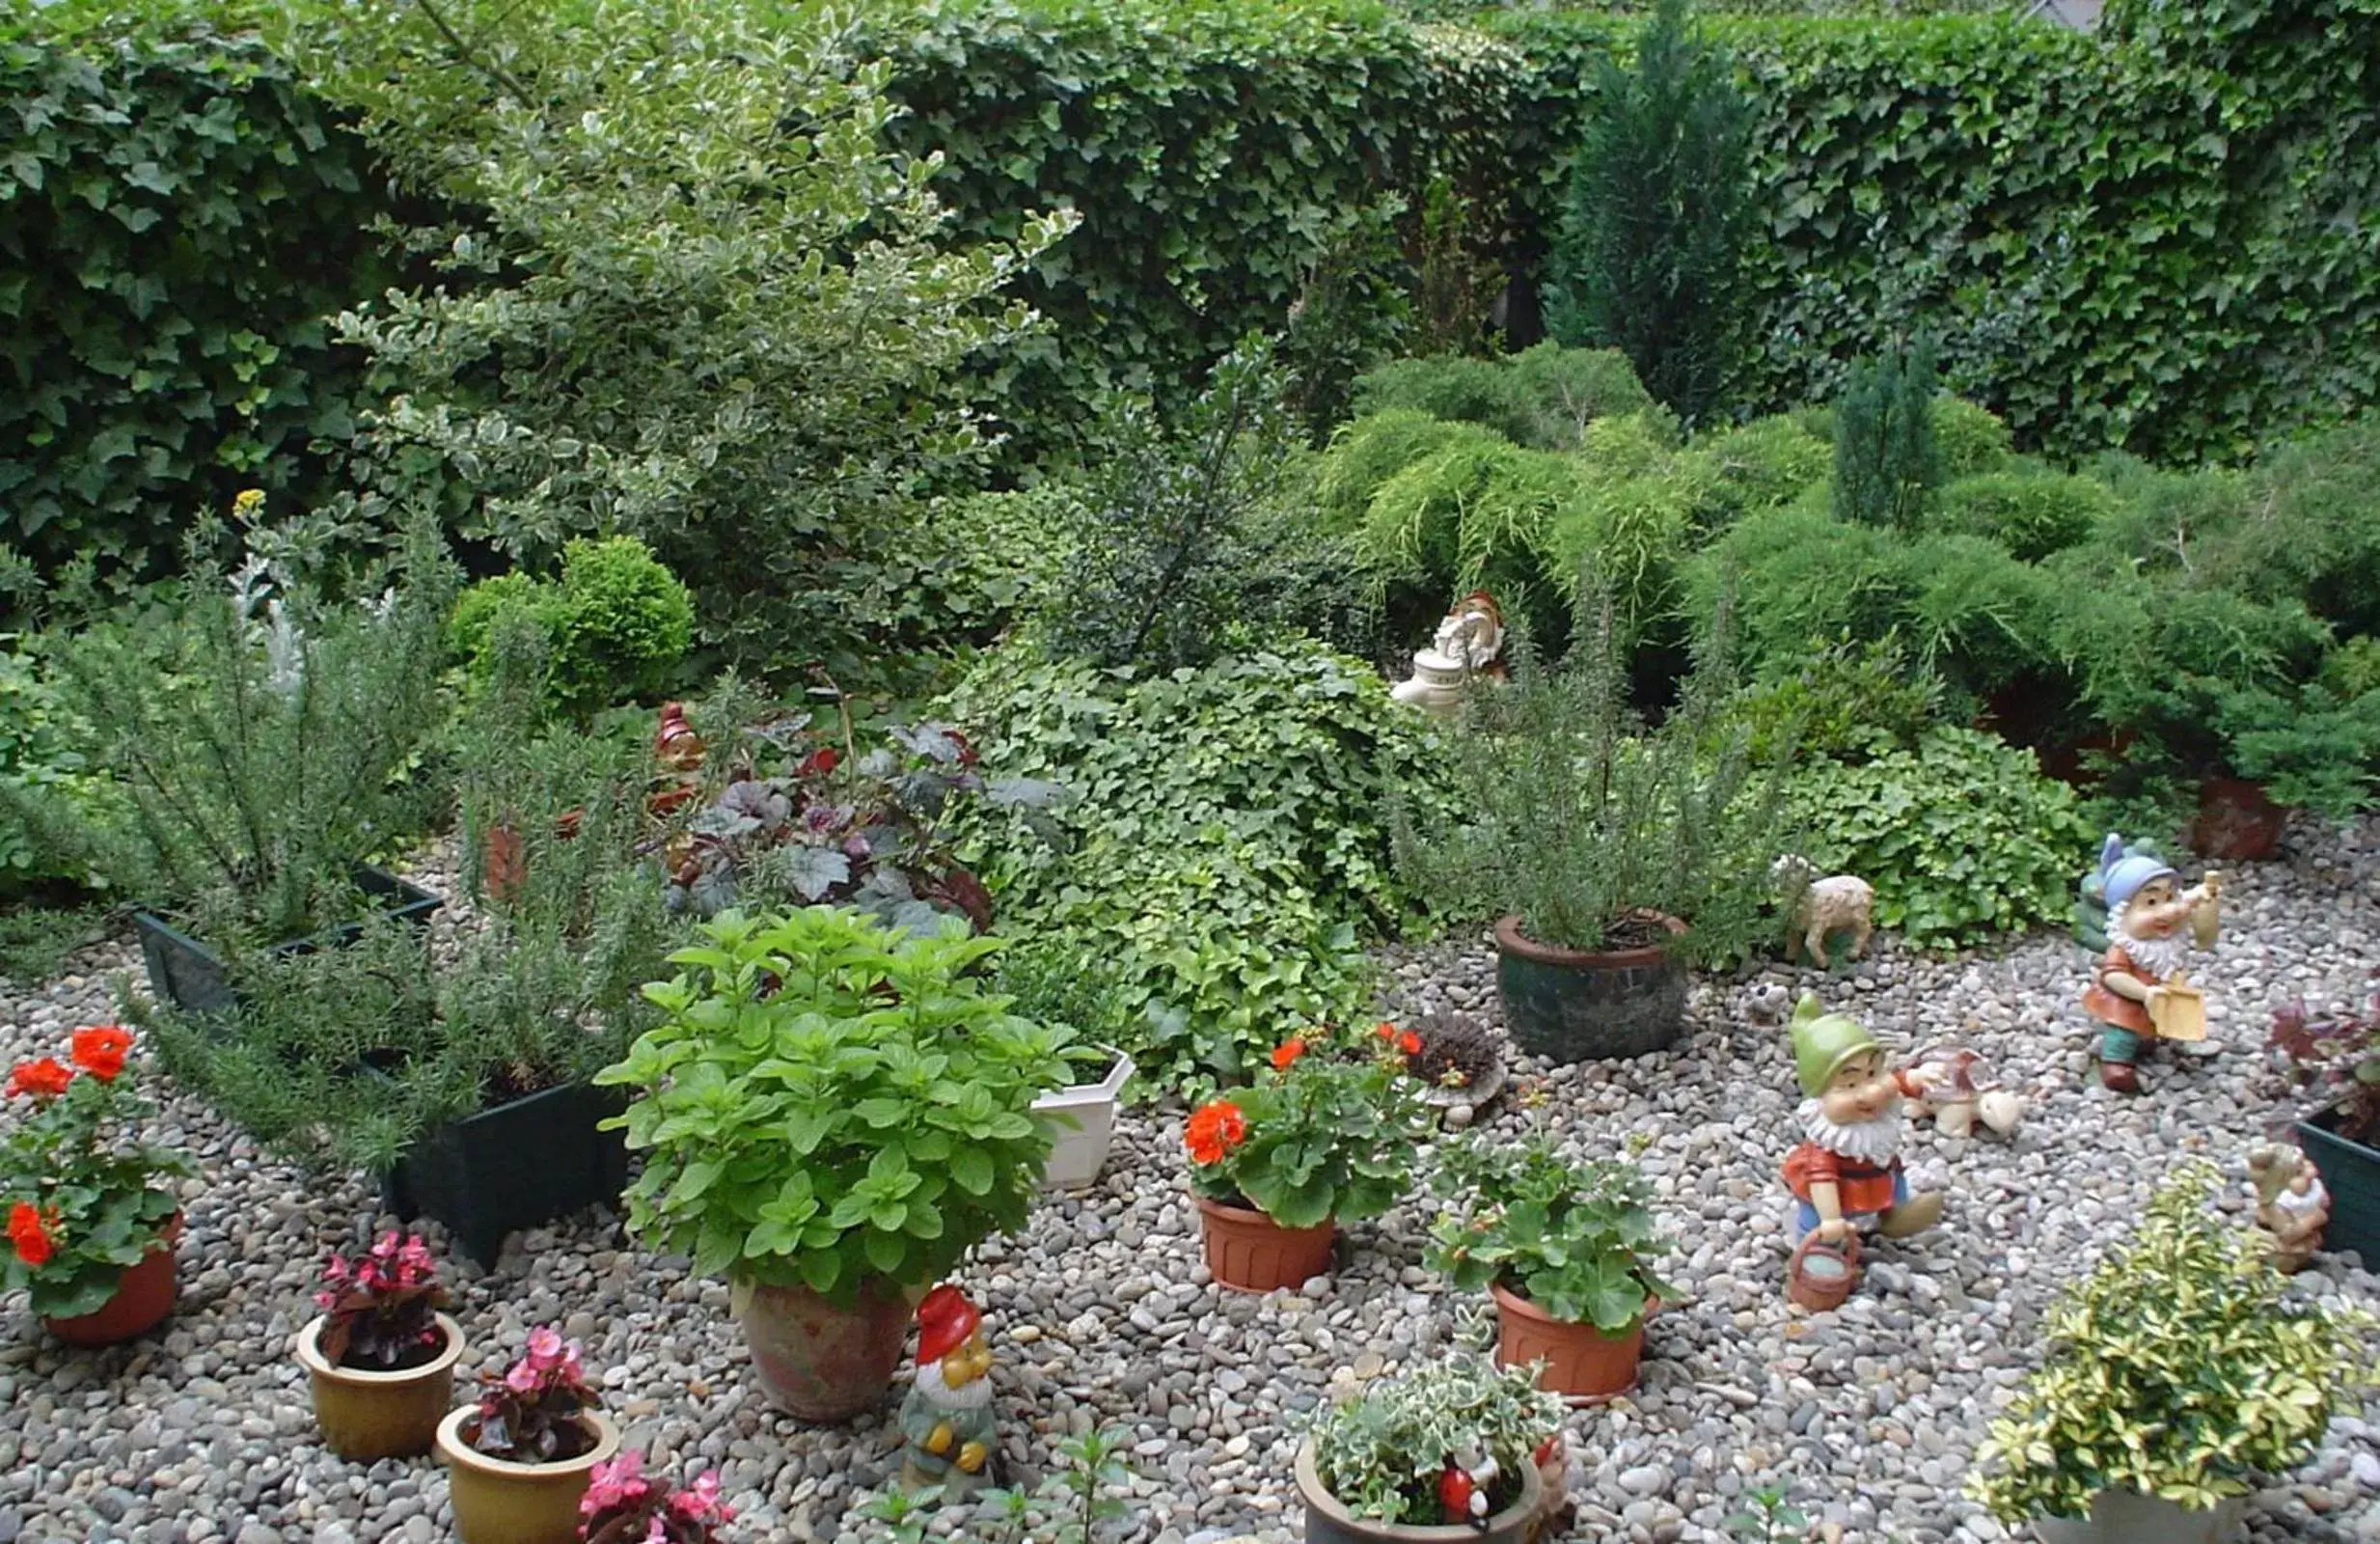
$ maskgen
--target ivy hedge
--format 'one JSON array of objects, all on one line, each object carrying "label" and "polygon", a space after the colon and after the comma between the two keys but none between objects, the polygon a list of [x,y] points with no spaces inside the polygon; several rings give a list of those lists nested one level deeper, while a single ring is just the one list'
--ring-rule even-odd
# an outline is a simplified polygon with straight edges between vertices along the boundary
[{"label": "ivy hedge", "polygon": [[[1937,331],[1954,386],[2003,414],[2026,444],[2068,455],[2117,445],[2166,461],[2230,456],[2372,400],[2380,367],[2380,0],[2115,0],[2096,38],[2000,15],[1904,20],[1729,17],[1714,21],[1756,102],[1770,230],[1756,257],[1764,306],[1744,396],[1753,406],[1829,396],[1848,361],[1915,318]],[[1376,262],[1384,232],[1417,259],[1419,194],[1441,177],[1462,196],[1477,244],[1515,277],[1511,323],[1521,339],[1596,61],[1633,37],[1634,18],[1527,11],[1468,27],[1424,23],[1354,0],[929,0],[875,7],[865,24],[891,64],[903,148],[943,152],[937,179],[959,236],[1012,236],[1025,210],[1072,205],[1081,227],[1039,262],[1027,290],[1056,325],[1030,347],[988,363],[991,393],[1027,429],[1069,424],[1090,390],[1111,382],[1167,393],[1253,327],[1279,328],[1319,263]],[[389,283],[399,256],[371,228],[386,206],[364,151],[259,43],[214,33],[153,28],[60,41],[0,34],[0,84],[24,110],[0,120],[0,304],[12,332],[0,379],[0,517],[15,545],[45,563],[87,545],[135,558],[233,482],[285,483],[309,474],[306,446],[342,433],[362,383],[317,318]]]}]

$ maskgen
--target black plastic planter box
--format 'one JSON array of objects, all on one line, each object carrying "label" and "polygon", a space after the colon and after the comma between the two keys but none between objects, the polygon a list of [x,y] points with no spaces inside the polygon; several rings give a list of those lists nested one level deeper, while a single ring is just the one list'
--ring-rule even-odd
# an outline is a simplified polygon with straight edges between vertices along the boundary
[{"label": "black plastic planter box", "polygon": [[2314,1164],[2330,1196],[2330,1215],[2324,1230],[2322,1249],[2334,1253],[2355,1252],[2360,1254],[2366,1269],[2380,1269],[2380,1151],[2344,1138],[2330,1128],[2339,1118],[2336,1110],[2325,1110],[2296,1125],[2301,1146]]},{"label": "black plastic planter box", "polygon": [[[188,1013],[206,1015],[235,1006],[235,995],[226,979],[227,965],[220,955],[150,912],[138,911],[133,919],[152,994]],[[385,914],[422,927],[444,902],[440,896],[377,868],[359,866],[352,872],[353,883],[368,896],[383,900]],[[301,954],[352,943],[363,931],[361,923],[351,923],[272,947],[274,955]]]},{"label": "black plastic planter box", "polygon": [[628,1177],[624,1132],[596,1130],[598,1122],[619,1114],[627,1104],[626,1090],[572,1084],[538,1092],[430,1131],[414,1143],[383,1181],[383,1203],[402,1221],[424,1214],[445,1224],[465,1253],[483,1268],[493,1268],[507,1235],[600,1202],[616,1206]]}]

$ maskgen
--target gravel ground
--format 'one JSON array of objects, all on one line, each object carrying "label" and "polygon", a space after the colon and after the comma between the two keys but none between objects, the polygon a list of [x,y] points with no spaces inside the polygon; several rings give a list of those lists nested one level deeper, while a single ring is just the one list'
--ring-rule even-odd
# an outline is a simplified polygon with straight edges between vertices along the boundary
[{"label": "gravel ground", "polygon": [[[2380,955],[2380,829],[2353,843],[2229,876],[2225,939],[2204,968],[2217,1056],[2152,1064],[2148,1095],[2120,1103],[2087,1078],[2080,955],[2062,938],[1946,962],[1906,956],[1881,938],[1876,958],[1832,978],[1781,968],[1698,987],[1679,1050],[1630,1062],[1547,1069],[1546,1116],[1587,1151],[1639,1138],[1690,1301],[1653,1321],[1641,1388],[1626,1400],[1573,1416],[1581,1539],[1710,1540],[1745,1489],[1784,1484],[1832,1540],[1991,1540],[2007,1535],[1956,1494],[1984,1420],[2029,1365],[2040,1312],[2058,1284],[2084,1268],[2177,1157],[2209,1155],[2237,1176],[2244,1147],[2287,1112],[2257,1075],[2265,1008],[2284,998],[2343,1005]],[[1130,1536],[1171,1544],[1239,1532],[1295,1538],[1294,1421],[1339,1387],[1394,1369],[1483,1330],[1483,1304],[1445,1293],[1418,1261],[1430,1210],[1418,1201],[1346,1236],[1331,1278],[1258,1300],[1206,1284],[1169,1114],[1129,1111],[1098,1191],[1048,1202],[1026,1236],[988,1244],[963,1280],[988,1305],[1010,1475],[1028,1483],[1049,1472],[1055,1442],[1095,1425],[1127,1428],[1137,1472]],[[0,1541],[426,1541],[450,1536],[444,1474],[430,1461],[350,1466],[319,1448],[290,1342],[323,1254],[386,1223],[362,1180],[314,1177],[267,1155],[196,1101],[165,1089],[158,1135],[192,1151],[180,1310],[158,1336],[95,1354],[47,1342],[17,1297],[0,1315]],[[495,1272],[451,1267],[470,1370],[500,1367],[532,1325],[554,1322],[583,1342],[634,1443],[668,1464],[719,1466],[746,1542],[868,1537],[850,1510],[896,1466],[889,1409],[840,1430],[808,1429],[768,1410],[747,1370],[724,1286],[636,1250],[602,1212],[517,1237]],[[1795,1097],[1777,1013],[1802,984],[1818,984],[1898,1048],[1955,1034],[1991,1058],[2033,1105],[2014,1141],[1915,1139],[1917,1180],[1949,1190],[1946,1227],[1874,1254],[1863,1291],[1833,1315],[1804,1316],[1783,1301],[1783,1157]],[[2254,1537],[2312,1544],[2380,1540],[2380,1403],[2335,1426],[2314,1460],[2257,1498]],[[11,1060],[56,1049],[73,1025],[109,1019],[110,979],[136,959],[121,941],[85,951],[59,980],[0,995],[0,1052]],[[1491,956],[1476,945],[1389,958],[1406,1006],[1494,1012]],[[2380,1309],[2380,1281],[2326,1256],[2300,1280],[2308,1293]],[[1516,1133],[1529,1117],[1508,1105],[1485,1119]]]}]

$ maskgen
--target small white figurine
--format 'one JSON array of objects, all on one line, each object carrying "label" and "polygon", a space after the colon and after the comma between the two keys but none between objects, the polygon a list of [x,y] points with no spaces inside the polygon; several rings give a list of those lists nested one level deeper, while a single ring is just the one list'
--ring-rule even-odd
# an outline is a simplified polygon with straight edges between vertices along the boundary
[{"label": "small white figurine", "polygon": [[1788,944],[1788,959],[1795,959],[1804,948],[1820,969],[1830,966],[1825,940],[1831,932],[1847,930],[1853,934],[1849,954],[1853,959],[1863,958],[1873,932],[1873,889],[1866,881],[1847,873],[1816,878],[1814,866],[1796,854],[1781,855],[1771,867],[1771,875],[1789,894],[1797,889]]},{"label": "small white figurine", "polygon": [[1462,688],[1475,675],[1500,680],[1505,673],[1499,659],[1505,637],[1498,605],[1487,592],[1477,590],[1463,597],[1437,627],[1431,647],[1415,653],[1413,677],[1391,688],[1391,699],[1441,714],[1451,714],[1460,706]]},{"label": "small white figurine", "polygon": [[1974,1051],[1941,1043],[1921,1050],[1913,1065],[1940,1067],[1942,1074],[1929,1085],[1923,1095],[1924,1106],[1934,1114],[1938,1132],[1956,1139],[1971,1136],[1978,1122],[1997,1136],[2011,1137],[2020,1120],[2025,1107],[2017,1094],[2005,1089],[1987,1062]]},{"label": "small white figurine", "polygon": [[2247,1165],[2257,1202],[2257,1221],[2273,1237],[2272,1259],[2281,1271],[2292,1273],[2303,1268],[2320,1247],[2329,1216],[2330,1199],[2313,1164],[2300,1149],[2283,1144],[2261,1144],[2251,1151]]}]

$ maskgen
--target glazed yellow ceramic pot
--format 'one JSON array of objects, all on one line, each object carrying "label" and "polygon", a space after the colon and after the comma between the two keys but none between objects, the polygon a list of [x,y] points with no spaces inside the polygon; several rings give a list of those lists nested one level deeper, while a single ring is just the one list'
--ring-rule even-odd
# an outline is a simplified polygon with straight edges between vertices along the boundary
[{"label": "glazed yellow ceramic pot", "polygon": [[436,1445],[439,1458],[448,1468],[454,1529],[462,1544],[575,1544],[580,1521],[579,1504],[588,1486],[592,1468],[616,1455],[621,1440],[616,1426],[600,1413],[587,1412],[580,1419],[596,1436],[595,1446],[580,1457],[551,1464],[524,1464],[489,1457],[473,1449],[464,1435],[465,1422],[477,1420],[477,1404],[455,1409],[437,1426]]}]

